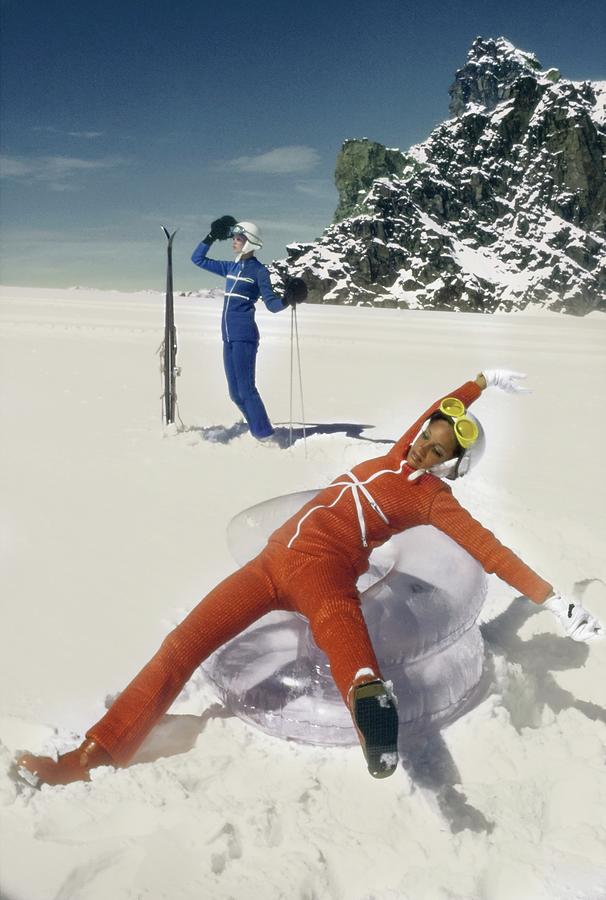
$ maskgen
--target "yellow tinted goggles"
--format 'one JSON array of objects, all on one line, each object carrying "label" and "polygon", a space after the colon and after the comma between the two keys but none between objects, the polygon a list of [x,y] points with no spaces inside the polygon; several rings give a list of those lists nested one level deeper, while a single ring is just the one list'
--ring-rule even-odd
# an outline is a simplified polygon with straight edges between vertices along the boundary
[{"label": "yellow tinted goggles", "polygon": [[475,443],[479,435],[479,430],[476,424],[470,417],[466,415],[466,410],[464,404],[457,397],[447,397],[440,403],[440,411],[452,420],[455,436],[460,446],[467,449]]}]

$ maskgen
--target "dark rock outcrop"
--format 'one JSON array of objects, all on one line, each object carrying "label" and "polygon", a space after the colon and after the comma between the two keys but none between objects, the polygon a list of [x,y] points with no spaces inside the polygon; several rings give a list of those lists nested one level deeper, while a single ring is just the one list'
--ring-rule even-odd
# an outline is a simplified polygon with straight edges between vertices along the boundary
[{"label": "dark rock outcrop", "polygon": [[360,140],[346,140],[337,158],[335,173],[335,182],[340,199],[333,221],[339,221],[359,211],[359,206],[375,179],[381,177],[398,176],[402,174],[406,158],[400,151],[387,149],[383,145],[364,138]]}]

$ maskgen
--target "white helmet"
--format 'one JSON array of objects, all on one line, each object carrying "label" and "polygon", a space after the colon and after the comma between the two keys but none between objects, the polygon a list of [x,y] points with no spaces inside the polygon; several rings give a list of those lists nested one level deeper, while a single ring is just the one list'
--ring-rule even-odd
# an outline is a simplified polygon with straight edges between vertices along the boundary
[{"label": "white helmet", "polygon": [[237,257],[238,260],[244,254],[258,250],[263,246],[261,232],[258,226],[251,222],[242,221],[232,227],[231,232],[232,236],[242,235],[246,237],[246,242]]},{"label": "white helmet", "polygon": [[486,445],[486,441],[484,429],[478,419],[472,413],[467,410],[465,415],[469,418],[476,424],[478,431],[478,436],[474,443],[463,451],[462,455],[432,467],[429,471],[433,474],[439,477],[445,477],[451,480],[462,477],[478,464],[484,454]]},{"label": "white helmet", "polygon": [[[408,481],[414,481],[427,471],[438,477],[454,480],[465,475],[478,464],[484,454],[486,445],[485,432],[479,420],[467,410],[466,415],[477,425],[478,435],[474,443],[463,451],[462,455],[434,465],[427,470],[423,469],[414,470],[408,477]],[[420,429],[419,434],[424,430],[428,423],[429,418]]]}]

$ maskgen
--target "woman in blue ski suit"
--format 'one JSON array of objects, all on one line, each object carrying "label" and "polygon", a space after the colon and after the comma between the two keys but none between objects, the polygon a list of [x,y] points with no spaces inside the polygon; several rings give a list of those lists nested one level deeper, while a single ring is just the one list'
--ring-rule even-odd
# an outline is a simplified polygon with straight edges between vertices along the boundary
[{"label": "woman in blue ski suit", "polygon": [[[253,255],[262,245],[260,230],[255,224],[247,222],[236,223],[232,217],[225,216],[212,223],[210,232],[196,248],[192,256],[193,263],[206,270],[226,278],[226,282],[222,317],[223,360],[231,400],[235,403],[248,423],[252,435],[260,441],[269,438],[274,431],[255,383],[255,365],[259,339],[259,331],[255,321],[255,303],[260,296],[271,313],[279,312],[294,302],[301,302],[287,286],[283,300],[274,293],[267,268]],[[234,261],[208,259],[207,254],[214,240],[226,238],[232,236],[232,248],[237,255]]]}]

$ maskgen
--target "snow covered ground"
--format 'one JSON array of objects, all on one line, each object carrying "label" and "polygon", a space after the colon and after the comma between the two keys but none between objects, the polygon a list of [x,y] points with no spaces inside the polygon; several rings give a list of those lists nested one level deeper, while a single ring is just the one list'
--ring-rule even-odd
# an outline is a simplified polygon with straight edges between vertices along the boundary
[{"label": "snow covered ground", "polygon": [[[225,544],[225,527],[235,512],[271,496],[322,485],[358,460],[384,451],[423,407],[484,367],[501,365],[527,371],[534,394],[518,398],[488,390],[475,407],[488,432],[489,450],[482,466],[454,490],[475,515],[557,587],[580,595],[591,611],[606,620],[606,493],[604,489],[606,317],[571,318],[548,313],[485,316],[322,306],[302,307],[299,318],[305,401],[311,436],[288,449],[260,446],[244,433],[222,444],[205,440],[204,428],[237,421],[224,386],[219,335],[220,299],[177,297],[180,412],[186,428],[174,436],[162,434],[157,348],[164,328],[161,294],[4,288],[0,294],[0,335],[2,411],[0,531],[2,626],[0,637],[0,895],[7,900],[162,900],[277,898],[360,900],[595,900],[606,896],[606,641],[588,647],[557,636],[549,614],[535,609],[492,576],[483,617],[487,651],[486,690],[473,709],[446,730],[412,747],[397,775],[383,782],[369,778],[360,750],[301,746],[264,735],[224,711],[203,681],[195,680],[129,769],[98,769],[91,784],[18,791],[7,775],[14,750],[70,747],[151,654],[173,623],[234,566]],[[258,312],[262,338],[257,380],[273,421],[284,424],[289,418],[289,316]]]}]

